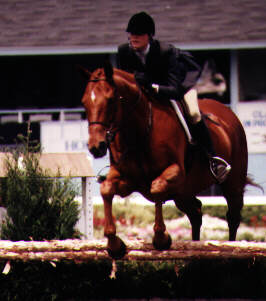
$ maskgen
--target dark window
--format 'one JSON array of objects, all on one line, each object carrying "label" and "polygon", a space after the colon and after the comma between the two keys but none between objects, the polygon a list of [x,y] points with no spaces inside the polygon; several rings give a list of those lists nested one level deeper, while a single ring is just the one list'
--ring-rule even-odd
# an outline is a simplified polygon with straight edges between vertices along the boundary
[{"label": "dark window", "polygon": [[0,109],[39,108],[70,108],[81,107],[81,98],[85,88],[86,82],[77,70],[76,65],[81,65],[92,70],[101,66],[106,54],[88,54],[86,55],[53,55],[31,56],[18,56],[0,57],[0,75],[1,97]]},{"label": "dark window", "polygon": [[239,67],[239,97],[240,101],[265,100],[266,100],[266,49],[258,49],[256,50],[247,50],[239,51],[239,59],[238,63]]},{"label": "dark window", "polygon": [[202,89],[202,93],[198,93],[200,98],[206,98],[204,97],[215,99],[221,102],[226,104],[230,104],[230,52],[226,50],[211,50],[209,51],[204,50],[200,51],[190,51],[194,56],[203,69],[202,76],[200,79],[198,84],[200,84]]}]

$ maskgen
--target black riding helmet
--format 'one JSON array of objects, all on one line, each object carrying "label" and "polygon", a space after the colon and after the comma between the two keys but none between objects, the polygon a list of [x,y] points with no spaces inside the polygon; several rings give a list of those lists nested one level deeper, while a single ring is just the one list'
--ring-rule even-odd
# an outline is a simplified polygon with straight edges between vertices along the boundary
[{"label": "black riding helmet", "polygon": [[151,36],[153,36],[155,33],[155,25],[154,21],[151,16],[144,12],[140,12],[132,16],[129,21],[126,31],[127,32],[129,33],[138,35],[147,34]]}]

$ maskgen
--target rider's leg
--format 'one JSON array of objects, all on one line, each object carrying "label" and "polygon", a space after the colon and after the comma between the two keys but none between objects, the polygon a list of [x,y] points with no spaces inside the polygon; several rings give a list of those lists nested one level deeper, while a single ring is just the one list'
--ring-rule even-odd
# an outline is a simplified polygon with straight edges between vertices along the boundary
[{"label": "rider's leg", "polygon": [[196,124],[201,121],[201,114],[199,108],[198,102],[197,91],[196,89],[192,88],[184,95],[184,101],[186,106],[186,110],[189,117],[190,121],[192,124]]},{"label": "rider's leg", "polygon": [[197,93],[196,89],[190,89],[184,96],[184,100],[186,107],[187,112],[192,124],[192,135],[194,135],[196,141],[204,148],[208,155],[210,163],[210,168],[213,175],[219,183],[222,183],[226,178],[232,167],[223,159],[217,156],[216,155],[214,150],[213,145],[209,131],[209,130],[201,116],[198,104],[198,100]]}]

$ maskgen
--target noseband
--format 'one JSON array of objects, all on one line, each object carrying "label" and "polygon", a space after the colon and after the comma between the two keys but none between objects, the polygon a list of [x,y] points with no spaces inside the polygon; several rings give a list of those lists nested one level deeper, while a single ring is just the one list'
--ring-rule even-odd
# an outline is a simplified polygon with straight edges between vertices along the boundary
[{"label": "noseband", "polygon": [[108,127],[107,123],[106,123],[99,121],[95,121],[93,122],[89,122],[89,126],[94,125],[98,125],[96,124],[101,125],[106,128]]}]

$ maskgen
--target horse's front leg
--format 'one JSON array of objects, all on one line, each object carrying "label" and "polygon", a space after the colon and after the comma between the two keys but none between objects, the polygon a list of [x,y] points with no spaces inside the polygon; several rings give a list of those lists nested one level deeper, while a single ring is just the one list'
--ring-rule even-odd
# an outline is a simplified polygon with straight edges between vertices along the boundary
[{"label": "horse's front leg", "polygon": [[108,253],[111,257],[115,259],[119,259],[123,257],[126,253],[126,247],[124,243],[116,234],[116,228],[113,215],[112,214],[112,203],[114,195],[118,193],[119,188],[123,188],[125,193],[127,184],[119,180],[119,175],[117,171],[111,169],[105,181],[101,183],[100,189],[104,204],[104,212],[105,216],[104,233],[105,237],[108,239],[107,248]]},{"label": "horse's front leg", "polygon": [[158,201],[155,204],[155,222],[154,229],[153,246],[158,250],[165,250],[169,249],[172,243],[171,237],[166,230],[166,228],[163,217],[162,208],[162,202]]},{"label": "horse's front leg", "polygon": [[181,168],[180,165],[176,164],[172,164],[162,172],[162,174],[153,181],[151,185],[151,189],[150,191],[154,199],[158,199],[156,200],[162,199],[165,193],[172,193],[177,191],[182,188],[182,184],[184,180],[185,172],[184,173],[184,168]]}]

